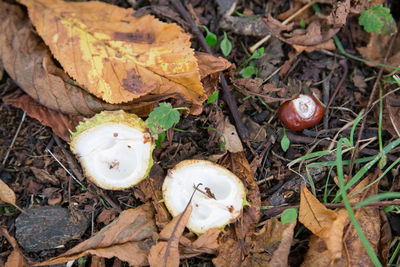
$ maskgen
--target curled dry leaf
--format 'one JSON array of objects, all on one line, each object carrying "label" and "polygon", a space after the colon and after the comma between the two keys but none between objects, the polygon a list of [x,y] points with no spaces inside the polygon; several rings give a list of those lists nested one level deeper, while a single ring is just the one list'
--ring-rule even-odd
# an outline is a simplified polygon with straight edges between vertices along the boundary
[{"label": "curled dry leaf", "polygon": [[129,209],[122,212],[119,217],[92,237],[86,240],[59,256],[44,262],[35,265],[37,266],[50,265],[71,261],[89,254],[107,258],[116,257],[123,261],[125,261],[134,266],[144,266],[148,265],[147,256],[153,241],[152,237],[155,232],[154,211],[150,204],[145,204],[134,209]]},{"label": "curled dry leaf", "polygon": [[4,182],[0,178],[0,200],[1,200],[12,205],[22,212],[25,213],[27,213],[18,206],[16,204],[16,197],[14,191]]},{"label": "curled dry leaf", "polygon": [[179,246],[179,241],[186,226],[190,217],[192,209],[191,203],[189,203],[184,211],[179,215],[174,217],[165,227],[161,232],[157,244],[151,247],[148,259],[150,266],[177,267],[179,266],[180,259]]},{"label": "curled dry leaf", "polygon": [[118,109],[122,107],[108,104],[87,93],[74,83],[62,69],[58,68],[52,59],[49,51],[43,42],[32,30],[32,26],[26,15],[20,7],[8,4],[2,1],[0,4],[0,17],[5,19],[0,21],[0,55],[2,61],[5,69],[12,79],[28,94],[35,100],[48,108],[70,114],[79,115],[77,114],[88,115],[96,113],[104,109]]},{"label": "curled dry leaf", "polygon": [[195,104],[201,104],[205,97],[198,70],[198,66],[193,51],[190,47],[190,36],[182,32],[181,28],[175,24],[164,23],[149,15],[138,18],[134,17],[134,10],[122,8],[101,2],[66,2],[59,0],[20,0],[28,9],[30,18],[38,32],[67,73],[90,92],[108,103],[116,104],[130,101],[153,92],[160,94],[178,93],[183,96],[186,100]]},{"label": "curled dry leaf", "polygon": [[[75,115],[92,115],[104,110],[116,110],[123,109],[141,116],[147,116],[151,111],[154,103],[170,98],[176,98],[178,102],[183,102],[182,96],[177,92],[164,93],[155,91],[125,104],[109,104],[94,96],[78,85],[60,68],[56,65],[47,47],[39,37],[32,30],[32,25],[24,12],[17,6],[0,2],[0,17],[6,18],[0,21],[0,57],[7,72],[22,89],[39,103],[49,108],[63,113]],[[227,60],[202,53],[196,53],[200,73],[207,95],[212,94],[219,79],[218,73],[231,65]],[[193,105],[192,109],[193,113],[201,113],[201,105]]]},{"label": "curled dry leaf", "polygon": [[[354,228],[350,226],[350,222],[347,218],[344,224],[346,231],[340,230],[342,224],[338,224],[334,221],[331,225],[324,223],[325,227],[339,228],[335,230],[331,230],[332,238],[327,238],[323,228],[319,235],[313,235],[310,240],[309,244],[309,248],[302,266],[327,266],[333,263],[338,266],[342,266],[346,265],[351,266],[357,265],[364,266],[374,266],[371,261]],[[377,255],[382,255],[388,251],[378,251],[378,249],[386,250],[388,244],[382,245],[383,240],[390,244],[390,238],[388,238],[387,224],[382,218],[378,207],[366,207],[360,209],[355,212],[356,218],[368,240]],[[377,194],[378,184],[377,184],[356,194],[355,193],[368,185],[371,181],[370,177],[374,175],[370,175],[362,181],[352,190],[348,194],[350,202],[359,202],[368,197]],[[333,257],[332,248],[333,244],[338,244],[340,241],[341,255],[339,258]],[[347,211],[344,208],[333,211],[339,219],[342,216],[347,216]],[[304,221],[304,218],[301,219],[302,207],[300,209],[300,221]],[[339,230],[343,233],[340,235],[336,233]],[[312,215],[318,215],[316,212]],[[317,204],[313,202],[316,205],[323,205]],[[340,240],[335,239],[340,238]]]},{"label": "curled dry leaf", "polygon": [[282,234],[281,243],[280,241],[279,247],[275,250],[273,254],[270,262],[270,266],[280,266],[285,267],[283,266],[288,266],[288,258],[290,251],[291,246],[292,244],[294,229],[296,225],[296,222],[292,222],[286,226]]},{"label": "curled dry leaf", "polygon": [[322,240],[324,241],[331,256],[329,260],[336,260],[342,256],[342,239],[344,226],[347,222],[347,213],[345,210],[339,213],[337,213],[332,210],[328,209],[322,204],[318,200],[315,196],[311,194],[304,184],[301,187],[299,221],[312,232]]},{"label": "curled dry leaf", "polygon": [[16,239],[10,235],[5,227],[1,226],[0,229],[0,236],[1,236],[5,237],[13,248],[13,250],[10,255],[9,254],[6,264],[5,262],[5,267],[23,267],[27,266],[25,259],[21,252],[17,243]]},{"label": "curled dry leaf", "polygon": [[67,115],[54,110],[48,108],[36,102],[33,98],[26,94],[19,97],[13,98],[7,97],[3,98],[5,104],[20,108],[25,111],[27,115],[40,121],[43,125],[51,127],[54,133],[58,136],[64,140],[68,142],[70,141],[70,132],[75,130],[75,128],[83,118],[82,116],[75,115]]},{"label": "curled dry leaf", "polygon": [[244,240],[246,236],[254,232],[261,215],[259,208],[261,204],[260,194],[259,189],[250,166],[245,156],[244,152],[232,153],[229,152],[221,159],[220,164],[230,170],[242,180],[246,186],[247,191],[246,194],[246,198],[249,203],[249,206],[245,206],[244,208],[242,217],[238,219],[234,226],[227,229],[221,239],[222,246],[219,247],[218,252],[218,256],[212,262],[217,266],[237,266],[246,257],[246,249],[249,245],[248,240]]},{"label": "curled dry leaf", "polygon": [[[349,12],[350,12],[350,0],[346,0],[344,1],[333,1],[333,5],[331,13],[327,16],[320,16],[320,19],[317,18],[309,23],[306,29],[304,30],[299,29],[293,30],[293,25],[284,25],[280,22],[269,15],[265,21],[266,25],[273,35],[282,41],[292,45],[297,45],[296,49],[300,51],[308,49],[305,47],[314,47],[310,50],[324,49],[334,47],[331,37],[336,34],[345,23]],[[284,31],[292,31],[292,32],[285,34],[281,33]],[[328,29],[327,25],[331,26]]]},{"label": "curled dry leaf", "polygon": [[[363,58],[371,61],[389,65],[394,66],[400,66],[400,37],[398,34],[396,37],[395,43],[393,44],[393,48],[386,62],[384,62],[384,59],[391,40],[392,36],[383,34],[371,33],[369,39],[368,44],[363,47],[357,47],[358,52],[360,53]],[[384,68],[385,72],[390,72],[394,69],[388,68]],[[377,67],[376,65],[365,62],[369,66]]]}]

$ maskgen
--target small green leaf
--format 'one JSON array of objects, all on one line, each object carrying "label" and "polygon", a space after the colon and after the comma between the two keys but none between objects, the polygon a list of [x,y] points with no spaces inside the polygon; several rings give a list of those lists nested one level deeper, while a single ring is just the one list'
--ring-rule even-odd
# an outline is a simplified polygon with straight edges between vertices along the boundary
[{"label": "small green leaf", "polygon": [[209,46],[213,46],[217,45],[217,36],[213,33],[210,31],[209,30],[206,26],[202,26],[202,28],[206,31],[206,35],[205,39],[206,41]]},{"label": "small green leaf", "polygon": [[264,54],[264,47],[262,47],[260,48],[255,51],[254,52],[250,58],[251,59],[257,59],[261,58]]},{"label": "small green leaf", "polygon": [[226,57],[230,54],[232,49],[232,45],[228,38],[227,39],[227,35],[225,31],[224,32],[224,37],[220,44],[220,48],[225,57]]},{"label": "small green leaf", "polygon": [[82,265],[85,264],[86,261],[85,258],[81,257],[80,258],[79,257],[77,261],[78,265]]},{"label": "small green leaf", "polygon": [[286,131],[284,127],[284,134],[281,140],[281,147],[284,152],[286,152],[288,149],[290,145],[290,141],[286,134]]},{"label": "small green leaf", "polygon": [[219,90],[217,90],[207,99],[206,104],[207,105],[215,101],[219,102],[218,101],[219,94]]},{"label": "small green leaf", "polygon": [[161,132],[163,133],[158,134],[158,138],[155,141],[156,146],[159,148],[161,148],[161,146],[163,142],[164,141],[166,136],[166,132]]},{"label": "small green leaf", "polygon": [[368,9],[364,10],[361,14],[359,18],[359,25],[363,26],[365,31],[370,32],[374,32],[380,34],[392,34],[396,32],[396,24],[390,12],[390,8],[386,8],[381,4],[379,5],[373,5]]},{"label": "small green leaf", "polygon": [[170,103],[161,102],[159,106],[154,109],[149,115],[148,120],[147,118],[146,123],[150,130],[153,134],[159,134],[167,130],[172,127],[177,123],[179,122],[180,118],[180,114],[178,110],[172,107]]},{"label": "small green leaf", "polygon": [[256,67],[255,67],[251,65],[247,66],[247,67],[243,69],[239,72],[243,78],[248,78],[252,76],[253,74],[257,74],[258,71],[257,71]]},{"label": "small green leaf", "polygon": [[393,212],[391,211],[396,211],[396,212],[400,211],[400,208],[399,207],[394,205],[389,205],[391,206],[387,206],[383,208],[383,211],[386,213]]},{"label": "small green leaf", "polygon": [[282,212],[281,217],[281,222],[284,226],[287,223],[291,223],[296,221],[298,216],[298,212],[296,208],[289,208]]},{"label": "small green leaf", "polygon": [[300,22],[300,26],[303,30],[304,28],[305,30],[306,26],[304,19],[301,19]]}]

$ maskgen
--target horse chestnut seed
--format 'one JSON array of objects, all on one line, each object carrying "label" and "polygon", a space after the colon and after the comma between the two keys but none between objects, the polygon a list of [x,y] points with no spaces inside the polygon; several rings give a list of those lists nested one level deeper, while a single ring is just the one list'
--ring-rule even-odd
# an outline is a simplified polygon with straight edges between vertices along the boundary
[{"label": "horse chestnut seed", "polygon": [[307,128],[314,126],[319,123],[322,118],[324,109],[323,105],[312,95],[304,94],[300,94],[297,98],[284,102],[280,107],[278,111],[278,117],[283,124],[289,129],[293,131],[300,131]]}]

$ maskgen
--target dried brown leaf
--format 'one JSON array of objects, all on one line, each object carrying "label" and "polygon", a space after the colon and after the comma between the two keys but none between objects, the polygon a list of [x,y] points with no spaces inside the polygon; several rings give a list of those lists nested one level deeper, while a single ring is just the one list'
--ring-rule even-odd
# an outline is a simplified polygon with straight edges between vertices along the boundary
[{"label": "dried brown leaf", "polygon": [[337,213],[327,208],[316,199],[309,191],[304,184],[301,187],[300,205],[299,216],[299,221],[314,234],[324,240],[327,247],[330,253],[330,259],[333,260],[340,258],[342,253],[342,241],[343,231],[347,218],[347,212],[343,212]]},{"label": "dried brown leaf", "polygon": [[[109,103],[117,104],[130,101],[153,92],[160,94],[178,93],[190,103],[201,104],[205,97],[198,70],[198,66],[193,51],[190,47],[190,36],[182,32],[181,28],[175,24],[164,23],[149,15],[138,18],[133,16],[135,10],[122,8],[102,2],[66,2],[59,0],[20,0],[28,9],[30,18],[39,34],[49,47],[55,57],[61,64],[69,75],[86,88],[93,94]],[[132,28],[137,30],[132,34]]]},{"label": "dried brown leaf", "polygon": [[[321,16],[318,19],[317,15],[314,20],[310,21],[306,29],[305,30],[299,29],[292,30],[293,25],[284,25],[280,22],[269,15],[266,20],[264,20],[267,27],[273,35],[282,41],[292,45],[297,45],[297,49],[306,50],[306,48],[300,48],[300,46],[312,47],[311,50],[325,49],[327,47],[332,47],[333,42],[328,40],[334,35],[345,25],[348,13],[350,12],[350,0],[343,1],[333,1],[333,5],[331,13],[327,17]],[[282,31],[292,31],[292,32],[283,34]],[[332,27],[326,27],[326,24],[330,25]]]},{"label": "dried brown leaf", "polygon": [[179,241],[190,217],[192,209],[191,203],[189,203],[185,209],[184,212],[179,215],[174,217],[165,227],[161,232],[159,236],[159,240],[156,245],[152,246],[148,258],[149,264],[154,267],[157,266],[170,267],[179,266],[180,259],[179,252]]},{"label": "dried brown leaf", "polygon": [[10,235],[5,227],[1,226],[0,229],[0,236],[1,236],[5,237],[13,248],[13,250],[10,255],[9,254],[6,264],[5,262],[5,267],[22,267],[27,266],[25,259],[21,252],[17,243],[16,239]]},{"label": "dried brown leaf", "polygon": [[[342,235],[341,254],[340,258],[333,259],[331,251],[327,247],[326,239],[313,235],[310,239],[309,248],[302,266],[326,266],[332,264],[339,266],[374,266],[365,250],[355,230],[351,225],[348,219],[345,226],[346,231]],[[366,207],[355,211],[356,218],[360,225],[363,231],[377,255],[380,255],[378,248],[385,249],[390,239],[387,235],[389,233],[384,228],[378,207]],[[348,195],[350,202],[360,202],[362,199],[377,194],[378,183],[359,193],[355,194],[371,182],[370,178],[372,175],[366,178],[357,185]],[[337,216],[347,216],[347,211],[344,209],[338,209],[336,212]],[[332,224],[332,228],[338,227]]]},{"label": "dried brown leaf", "polygon": [[[358,52],[361,54],[362,58],[367,59],[367,60],[384,64],[394,66],[400,66],[400,36],[397,35],[392,51],[390,53],[386,63],[384,61],[385,56],[387,52],[391,38],[391,35],[379,34],[375,33],[371,33],[370,36],[369,41],[367,45],[363,47],[357,47]],[[376,65],[367,62],[363,62],[368,66],[377,67]],[[390,72],[394,69],[388,68],[384,68],[385,72]]]},{"label": "dried brown leaf", "polygon": [[243,181],[247,189],[246,197],[250,206],[244,207],[243,214],[235,224],[235,229],[231,228],[227,229],[225,233],[221,238],[221,242],[222,244],[218,250],[218,254],[217,258],[213,259],[213,263],[217,266],[235,266],[240,265],[247,254],[248,241],[244,240],[246,236],[254,232],[261,215],[259,208],[261,204],[260,194],[259,189],[250,166],[245,156],[244,152],[232,153],[228,152],[222,159],[220,162],[221,165],[229,169]]},{"label": "dried brown leaf", "polygon": [[119,217],[91,238],[86,240],[59,256],[36,265],[39,266],[57,264],[73,260],[86,255],[91,254],[107,258],[116,257],[123,261],[125,261],[134,266],[143,266],[148,265],[147,256],[153,241],[152,237],[155,232],[154,211],[150,204],[145,204],[134,209],[129,209],[122,212]]},{"label": "dried brown leaf", "polygon": [[[51,109],[63,112],[69,114],[76,114],[91,115],[112,106],[92,96],[75,84],[62,69],[58,68],[52,59],[50,53],[44,43],[32,30],[32,25],[24,12],[17,6],[8,4],[2,1],[0,3],[0,17],[5,19],[0,20],[0,56],[5,69],[12,79],[27,93],[38,102]],[[122,107],[114,107],[115,110]]]},{"label": "dried brown leaf", "polygon": [[294,229],[296,225],[296,222],[292,222],[286,226],[282,233],[282,237],[278,249],[275,250],[273,254],[270,263],[269,261],[270,266],[277,267],[284,267],[288,266],[288,258],[290,251],[291,246],[292,244]]},{"label": "dried brown leaf", "polygon": [[0,178],[0,200],[1,200],[12,205],[22,212],[25,213],[20,207],[16,205],[16,197],[14,191],[4,182]]},{"label": "dried brown leaf", "polygon": [[[395,138],[400,137],[400,95],[393,93],[389,96],[391,97],[384,98],[384,107],[382,119],[382,128],[390,133]],[[384,90],[389,93],[397,87],[393,85],[385,85]],[[377,119],[379,118],[379,109],[376,109],[374,114]]]},{"label": "dried brown leaf", "polygon": [[57,111],[55,111],[44,106],[35,101],[33,98],[26,94],[25,94],[17,98],[13,98],[7,97],[3,98],[5,104],[14,106],[23,110],[27,113],[27,115],[38,120],[43,125],[51,127],[54,133],[58,136],[64,140],[68,142],[70,141],[70,131],[74,131],[76,127],[83,118],[82,116],[72,115],[66,115]]},{"label": "dried brown leaf", "polygon": [[135,196],[140,198],[144,202],[148,202],[151,198],[155,211],[155,215],[156,225],[160,228],[158,229],[163,229],[170,221],[170,216],[168,211],[165,206],[162,202],[163,197],[162,190],[162,186],[165,176],[164,171],[159,164],[154,164],[151,170],[150,169],[149,177],[141,182],[134,188]]},{"label": "dried brown leaf", "polygon": [[[165,100],[169,98],[175,98],[180,104],[184,104],[182,97],[177,92],[166,93],[154,92],[141,97],[126,104],[113,105],[105,102],[95,97],[87,92],[79,86],[61,69],[55,64],[48,49],[41,39],[32,30],[32,25],[22,10],[17,6],[0,2],[0,17],[6,19],[0,21],[0,58],[4,64],[5,69],[8,73],[20,87],[36,101],[49,108],[63,113],[75,115],[92,115],[104,110],[114,110],[123,109],[141,116],[147,116],[151,111],[154,103]],[[221,67],[228,66],[229,62],[221,58],[217,58],[207,55],[199,55],[199,69],[205,75],[210,73],[219,71]],[[214,73],[204,77],[203,81],[204,87],[208,94],[213,92],[218,81],[219,73]],[[199,113],[202,109],[201,105],[193,105],[192,111]]]}]

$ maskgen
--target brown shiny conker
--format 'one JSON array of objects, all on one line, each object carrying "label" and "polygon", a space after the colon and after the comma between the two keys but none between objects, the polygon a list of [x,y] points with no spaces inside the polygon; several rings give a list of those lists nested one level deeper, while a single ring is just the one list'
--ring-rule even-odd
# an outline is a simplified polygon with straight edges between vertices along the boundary
[{"label": "brown shiny conker", "polygon": [[297,98],[284,102],[280,107],[278,111],[278,117],[285,127],[293,131],[300,131],[307,128],[314,126],[320,122],[322,118],[323,114],[324,108],[320,101],[312,95],[306,94],[300,94]]}]

